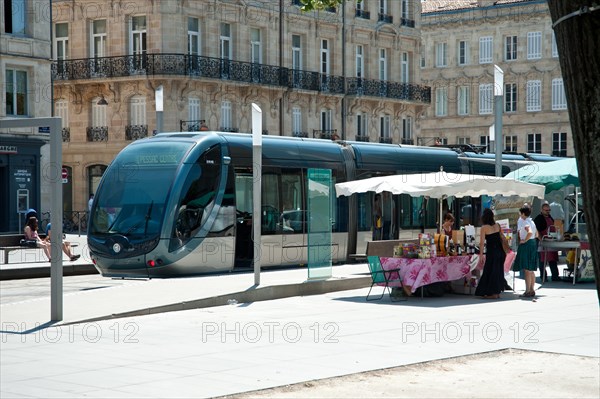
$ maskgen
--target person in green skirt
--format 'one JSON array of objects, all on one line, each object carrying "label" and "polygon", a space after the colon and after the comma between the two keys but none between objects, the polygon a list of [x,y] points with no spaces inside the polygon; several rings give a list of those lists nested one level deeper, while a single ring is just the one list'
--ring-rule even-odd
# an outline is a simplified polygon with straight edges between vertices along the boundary
[{"label": "person in green skirt", "polygon": [[531,218],[531,208],[528,206],[524,206],[519,210],[520,216],[517,227],[519,242],[516,258],[514,263],[513,270],[524,270],[525,276],[526,289],[524,294],[519,297],[535,297],[534,284],[535,286],[535,273],[539,260],[536,241],[537,231],[535,224]]}]

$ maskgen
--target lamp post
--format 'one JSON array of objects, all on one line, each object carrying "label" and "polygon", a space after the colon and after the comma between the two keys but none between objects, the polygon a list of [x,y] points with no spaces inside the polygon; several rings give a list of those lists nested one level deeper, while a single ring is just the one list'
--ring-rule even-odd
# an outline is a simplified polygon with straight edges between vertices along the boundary
[{"label": "lamp post", "polygon": [[260,283],[261,253],[261,187],[262,165],[262,109],[256,104],[252,102],[252,137],[253,159],[253,219],[252,217],[253,228],[254,260],[253,258],[254,268],[254,283],[257,287]]},{"label": "lamp post", "polygon": [[157,133],[161,133],[163,129],[163,86],[161,85],[156,88],[155,93],[156,120],[156,127]]},{"label": "lamp post", "polygon": [[501,68],[494,64],[494,113],[495,117],[494,130],[495,164],[495,173],[496,177],[502,177],[502,151],[503,147],[502,126],[503,102],[503,76],[504,74]]}]

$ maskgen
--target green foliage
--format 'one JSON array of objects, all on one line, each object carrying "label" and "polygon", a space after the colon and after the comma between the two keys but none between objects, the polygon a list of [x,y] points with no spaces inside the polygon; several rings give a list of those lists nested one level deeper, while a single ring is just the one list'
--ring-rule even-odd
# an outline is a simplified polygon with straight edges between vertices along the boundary
[{"label": "green foliage", "polygon": [[300,0],[303,5],[301,8],[302,11],[307,12],[315,10],[323,10],[332,7],[336,7],[344,2],[346,0]]}]

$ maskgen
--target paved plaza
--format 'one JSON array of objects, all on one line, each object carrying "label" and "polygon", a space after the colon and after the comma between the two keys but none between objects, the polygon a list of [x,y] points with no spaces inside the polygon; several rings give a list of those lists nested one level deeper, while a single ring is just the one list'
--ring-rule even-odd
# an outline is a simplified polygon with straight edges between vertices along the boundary
[{"label": "paved plaza", "polygon": [[[538,292],[537,301],[519,299],[525,282],[515,279],[516,293],[506,292],[497,302],[464,295],[448,295],[438,298],[409,297],[407,301],[391,302],[387,295],[380,301],[365,302],[366,264],[334,266],[332,284],[310,292],[305,269],[292,269],[261,273],[261,290],[254,286],[252,273],[163,280],[111,280],[96,276],[65,277],[64,320],[60,323],[50,323],[50,279],[0,281],[1,306],[0,397],[6,398],[49,397],[215,397],[358,373],[363,377],[346,377],[354,381],[365,379],[364,391],[357,387],[355,396],[372,397],[378,395],[370,390],[365,372],[402,366],[423,367],[431,361],[511,349],[553,354],[554,361],[535,365],[531,376],[526,376],[539,394],[528,397],[546,397],[550,391],[559,392],[554,383],[582,398],[599,390],[600,325],[598,299],[594,284],[546,283]],[[539,383],[532,375],[573,364],[560,357],[568,355],[593,361],[585,372],[567,369],[551,383]],[[226,305],[176,311],[195,301],[218,296]],[[251,292],[274,293],[279,299],[242,302],[241,298]],[[507,365],[502,356],[491,356],[483,373],[501,370]],[[414,391],[426,398],[430,382],[414,383]],[[124,316],[135,309],[151,314],[136,317]],[[350,283],[363,287],[330,292]],[[505,392],[491,391],[489,397],[508,397]],[[445,379],[452,378],[452,372],[447,368]]]}]

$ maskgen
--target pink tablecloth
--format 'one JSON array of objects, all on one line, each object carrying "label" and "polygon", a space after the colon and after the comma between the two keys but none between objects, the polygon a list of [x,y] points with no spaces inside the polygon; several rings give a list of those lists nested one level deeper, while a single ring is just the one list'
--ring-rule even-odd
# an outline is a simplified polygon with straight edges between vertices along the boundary
[{"label": "pink tablecloth", "polygon": [[438,257],[427,259],[417,259],[381,257],[380,261],[384,270],[400,269],[400,275],[405,286],[411,287],[411,292],[415,293],[416,288],[437,282],[457,280],[467,275],[470,271],[470,264],[471,256],[450,256],[448,257]]},{"label": "pink tablecloth", "polygon": [[[506,256],[504,264],[504,272],[506,273],[510,271],[512,267],[512,265],[516,257],[516,252],[515,252],[511,250]],[[478,263],[477,269],[481,271],[483,270],[485,259],[485,255],[483,255],[483,259],[481,263]]]}]

